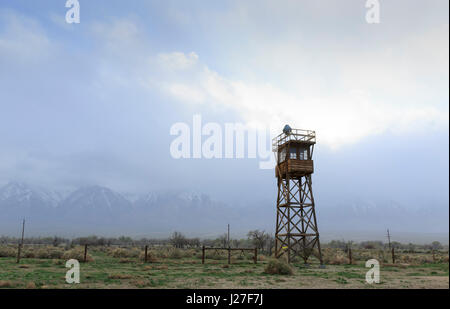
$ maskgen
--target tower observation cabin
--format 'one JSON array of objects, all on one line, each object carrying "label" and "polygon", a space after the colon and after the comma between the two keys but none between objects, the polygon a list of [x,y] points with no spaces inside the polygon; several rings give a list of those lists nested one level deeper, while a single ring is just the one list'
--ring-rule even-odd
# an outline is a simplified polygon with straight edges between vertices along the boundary
[{"label": "tower observation cabin", "polygon": [[273,139],[272,147],[274,152],[276,153],[277,161],[277,167],[275,170],[275,176],[285,179],[288,174],[291,177],[300,177],[314,173],[314,166],[312,158],[315,142],[316,144],[316,138],[315,131],[308,130],[292,129],[287,125],[286,125],[282,133]]}]

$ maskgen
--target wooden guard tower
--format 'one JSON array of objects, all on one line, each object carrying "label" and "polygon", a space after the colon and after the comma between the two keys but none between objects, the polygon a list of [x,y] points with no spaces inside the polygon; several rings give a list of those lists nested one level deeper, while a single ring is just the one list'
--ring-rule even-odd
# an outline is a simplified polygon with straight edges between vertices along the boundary
[{"label": "wooden guard tower", "polygon": [[311,175],[314,171],[314,167],[312,158],[314,147],[316,140],[315,131],[292,129],[286,124],[282,134],[273,139],[272,147],[275,154],[277,163],[275,173],[278,181],[277,212],[275,239],[275,254],[277,259],[286,253],[289,264],[293,255],[299,255],[306,264],[308,259],[316,247],[321,266],[323,264],[318,231],[312,187]]}]

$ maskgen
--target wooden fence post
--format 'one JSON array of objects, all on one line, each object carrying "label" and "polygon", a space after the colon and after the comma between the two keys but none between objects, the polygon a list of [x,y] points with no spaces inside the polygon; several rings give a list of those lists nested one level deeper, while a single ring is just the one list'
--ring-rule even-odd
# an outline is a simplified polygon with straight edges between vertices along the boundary
[{"label": "wooden fence post", "polygon": [[393,246],[392,248],[392,259],[394,265],[395,263],[395,251]]},{"label": "wooden fence post", "polygon": [[21,255],[21,250],[23,246],[24,242],[24,231],[25,223],[25,219],[23,219],[22,232],[21,241],[18,247],[17,263],[21,262],[20,261]]},{"label": "wooden fence post", "polygon": [[352,265],[352,252],[350,247],[348,250],[349,262],[349,264]]},{"label": "wooden fence post", "polygon": [[205,246],[202,246],[202,264],[204,264],[205,260]]},{"label": "wooden fence post", "polygon": [[434,264],[436,261],[435,251],[436,250],[432,249],[432,255]]},{"label": "wooden fence post", "polygon": [[17,261],[18,264],[20,261],[21,255],[21,251],[22,245],[20,242],[18,245]]},{"label": "wooden fence post", "polygon": [[231,264],[231,249],[232,248],[228,247],[228,264]]},{"label": "wooden fence post", "polygon": [[145,248],[144,261],[144,263],[147,263],[147,257],[148,251],[148,247],[146,244]]},{"label": "wooden fence post", "polygon": [[84,263],[88,262],[87,261],[87,254],[88,246],[89,245],[85,244],[84,253]]},{"label": "wooden fence post", "polygon": [[257,248],[255,248],[254,251],[254,264],[257,264]]}]

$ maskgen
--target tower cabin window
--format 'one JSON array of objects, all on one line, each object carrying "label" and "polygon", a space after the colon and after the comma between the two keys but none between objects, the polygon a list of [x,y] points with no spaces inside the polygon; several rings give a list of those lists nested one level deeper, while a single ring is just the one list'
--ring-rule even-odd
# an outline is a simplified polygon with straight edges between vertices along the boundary
[{"label": "tower cabin window", "polygon": [[302,160],[309,160],[308,153],[308,148],[306,147],[300,147],[299,150],[299,159]]},{"label": "tower cabin window", "polygon": [[306,160],[310,159],[308,157],[308,153],[307,149],[303,148],[299,149],[299,159],[302,160]]},{"label": "tower cabin window", "polygon": [[279,163],[284,162],[286,159],[286,148],[283,148],[280,153]]},{"label": "tower cabin window", "polygon": [[308,151],[307,147],[295,145],[291,145],[289,148],[289,159],[298,160],[308,160]]},{"label": "tower cabin window", "polygon": [[283,148],[279,153],[279,163],[283,163],[286,159],[301,160],[309,160],[308,155],[308,149],[309,148],[296,145],[292,145],[288,147],[289,151],[288,152],[286,148]]},{"label": "tower cabin window", "polygon": [[290,146],[290,159],[297,159],[297,147],[293,146]]}]

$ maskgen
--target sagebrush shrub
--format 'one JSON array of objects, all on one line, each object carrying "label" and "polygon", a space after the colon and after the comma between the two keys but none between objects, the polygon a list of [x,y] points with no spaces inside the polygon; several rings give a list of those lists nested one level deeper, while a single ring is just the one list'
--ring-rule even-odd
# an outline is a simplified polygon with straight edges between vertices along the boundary
[{"label": "sagebrush shrub", "polygon": [[174,248],[170,248],[168,253],[168,257],[174,259],[179,259],[183,257],[183,253],[180,249]]},{"label": "sagebrush shrub", "polygon": [[[62,258],[66,260],[73,259],[75,259],[79,261],[80,262],[84,261],[84,249],[80,248],[76,248],[69,250],[65,251]],[[92,256],[88,253],[86,257],[86,262],[92,262],[93,260]]]},{"label": "sagebrush shrub", "polygon": [[[323,260],[325,264],[334,265],[348,264],[349,263],[349,259],[347,254],[343,251],[339,249],[335,249],[327,248],[323,250],[322,254]],[[357,256],[353,256],[353,261],[355,261]]]},{"label": "sagebrush shrub", "polygon": [[293,270],[290,265],[280,260],[273,259],[269,261],[264,270],[265,273],[270,274],[290,275],[294,274],[293,273]]},{"label": "sagebrush shrub", "polygon": [[63,257],[64,253],[65,252],[61,249],[53,247],[47,247],[45,248],[40,248],[35,251],[35,258],[42,259],[59,259]]},{"label": "sagebrush shrub", "polygon": [[10,246],[0,246],[0,257],[16,257],[17,255],[17,248],[14,248]]},{"label": "sagebrush shrub", "polygon": [[[147,253],[147,262],[152,263],[158,262],[158,260],[154,252],[153,252],[149,250]],[[145,251],[141,252],[139,256],[139,260],[145,261]]]},{"label": "sagebrush shrub", "polygon": [[128,249],[122,248],[116,248],[109,251],[108,255],[112,256],[116,258],[138,258],[141,252],[139,249],[135,248]]}]

